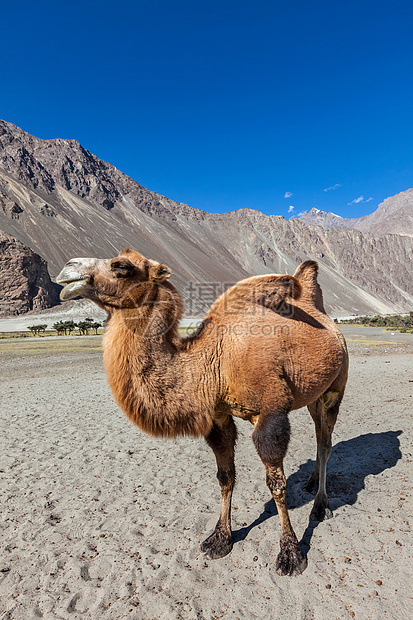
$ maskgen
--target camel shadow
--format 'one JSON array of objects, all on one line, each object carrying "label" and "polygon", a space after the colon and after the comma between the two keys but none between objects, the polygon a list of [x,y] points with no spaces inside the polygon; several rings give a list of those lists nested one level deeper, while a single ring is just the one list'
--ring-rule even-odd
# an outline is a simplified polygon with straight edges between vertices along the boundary
[{"label": "camel shadow", "polygon": [[[327,468],[327,491],[332,511],[344,505],[351,505],[356,502],[358,494],[364,487],[365,478],[369,475],[377,475],[387,469],[394,467],[401,456],[399,437],[401,430],[376,433],[369,433],[346,441],[340,442],[333,447]],[[287,481],[287,494],[288,508],[293,509],[303,506],[312,502],[315,497],[304,489],[316,462],[310,459],[300,466],[299,470],[290,475]],[[256,520],[249,525],[233,531],[232,538],[234,543],[244,540],[252,529],[278,513],[273,499],[272,499],[266,503],[263,511]],[[299,544],[303,552],[307,555],[313,532],[319,523],[310,521]]]}]

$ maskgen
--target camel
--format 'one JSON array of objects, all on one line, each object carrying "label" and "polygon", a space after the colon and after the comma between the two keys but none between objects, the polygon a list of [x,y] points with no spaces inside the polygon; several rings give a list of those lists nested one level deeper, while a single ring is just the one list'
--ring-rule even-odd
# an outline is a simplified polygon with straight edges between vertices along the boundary
[{"label": "camel", "polygon": [[275,501],[281,525],[280,551],[276,560],[276,570],[281,575],[299,575],[308,565],[290,521],[286,500],[286,480],[282,466],[290,436],[289,412],[307,406],[315,424],[317,444],[316,464],[306,489],[317,490],[310,519],[320,521],[331,516],[326,489],[326,466],[331,450],[331,437],[347,381],[348,359],[345,340],[335,323],[325,314],[321,289],[317,281],[318,264],[313,261],[302,262],[293,276],[274,274],[250,277],[230,288],[213,303],[202,324],[194,334],[183,338],[178,334],[178,324],[183,312],[183,303],[176,289],[169,281],[171,269],[126,247],[114,259],[74,258],[66,264],[56,280],[62,285],[61,300],[68,300],[80,296],[92,300],[107,312],[103,349],[108,382],[117,402],[128,418],[144,432],[157,437],[202,436],[214,452],[221,491],[220,515],[214,531],[200,546],[210,559],[220,558],[229,553],[233,546],[231,528],[231,501],[235,480],[234,452],[237,435],[234,417],[250,421],[254,427],[251,438],[266,470],[266,482]]}]

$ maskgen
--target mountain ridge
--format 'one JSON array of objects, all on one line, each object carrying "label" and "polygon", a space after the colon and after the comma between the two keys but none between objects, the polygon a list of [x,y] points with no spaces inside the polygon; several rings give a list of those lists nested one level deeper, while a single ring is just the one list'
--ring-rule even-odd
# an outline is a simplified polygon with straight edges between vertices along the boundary
[{"label": "mountain ridge", "polygon": [[352,228],[379,236],[386,234],[399,234],[405,236],[413,236],[413,188],[411,188],[387,198],[379,204],[376,210],[369,214],[356,218],[344,218],[333,213],[320,210],[314,207],[308,212],[304,212],[298,219],[304,223],[316,225],[319,225],[328,230],[332,228]]},{"label": "mountain ridge", "polygon": [[[413,286],[410,275],[413,238],[397,235],[375,236],[346,228],[322,229],[295,219],[286,221],[282,216],[268,216],[252,209],[241,209],[223,214],[211,214],[172,200],[145,188],[110,164],[99,159],[74,140],[40,140],[11,124],[0,120],[0,228],[19,239],[48,261],[51,274],[56,275],[64,263],[72,257],[90,255],[106,258],[113,256],[123,247],[130,245],[147,256],[168,264],[174,272],[174,281],[187,303],[187,314],[203,314],[213,300],[212,292],[253,274],[266,273],[293,273],[298,263],[312,257],[320,263],[320,282],[325,290],[326,308],[335,314],[402,311],[411,308],[413,300]],[[209,284],[208,291],[196,303],[191,299],[190,282],[200,291],[202,286]],[[389,256],[385,264],[382,259],[383,255]]]}]

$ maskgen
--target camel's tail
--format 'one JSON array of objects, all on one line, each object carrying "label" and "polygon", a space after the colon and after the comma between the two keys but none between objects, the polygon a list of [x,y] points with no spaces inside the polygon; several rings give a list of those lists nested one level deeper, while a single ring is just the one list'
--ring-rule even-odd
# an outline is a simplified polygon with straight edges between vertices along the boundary
[{"label": "camel's tail", "polygon": [[322,312],[325,313],[321,288],[317,280],[318,270],[318,263],[312,260],[308,260],[300,264],[293,275],[301,285],[302,289],[301,299],[302,299],[311,303]]}]

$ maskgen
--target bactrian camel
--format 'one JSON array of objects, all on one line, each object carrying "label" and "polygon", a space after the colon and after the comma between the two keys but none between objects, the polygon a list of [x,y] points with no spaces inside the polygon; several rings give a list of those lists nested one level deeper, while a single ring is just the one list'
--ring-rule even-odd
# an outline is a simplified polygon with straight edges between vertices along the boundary
[{"label": "bactrian camel", "polygon": [[331,516],[326,489],[326,466],[331,450],[331,436],[346,385],[348,362],[345,341],[340,331],[324,310],[321,290],[317,282],[317,263],[308,261],[301,264],[293,275],[263,275],[242,280],[223,294],[214,302],[199,329],[189,337],[181,338],[178,333],[178,323],[182,314],[182,299],[168,279],[172,273],[168,267],[126,248],[116,258],[105,260],[93,258],[76,258],[69,261],[58,276],[58,282],[65,285],[61,293],[63,301],[81,296],[92,300],[108,313],[103,343],[104,359],[108,381],[117,402],[129,419],[145,432],[158,437],[203,436],[215,454],[222,497],[220,515],[215,530],[202,544],[201,548],[211,559],[226,556],[232,549],[231,518],[231,500],[235,479],[234,452],[237,435],[233,417],[250,421],[254,427],[252,438],[266,471],[266,480],[276,504],[281,524],[280,552],[275,563],[279,575],[296,575],[302,573],[307,563],[290,522],[286,501],[286,480],[282,467],[290,436],[289,412],[307,405],[315,424],[317,443],[316,465],[306,488],[317,491],[310,519],[319,521]]}]

